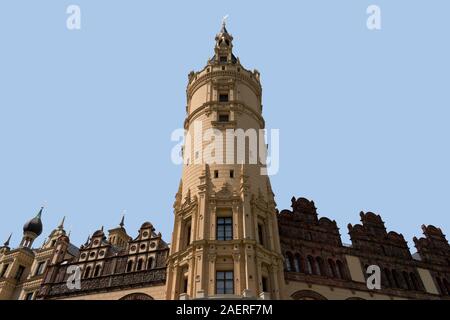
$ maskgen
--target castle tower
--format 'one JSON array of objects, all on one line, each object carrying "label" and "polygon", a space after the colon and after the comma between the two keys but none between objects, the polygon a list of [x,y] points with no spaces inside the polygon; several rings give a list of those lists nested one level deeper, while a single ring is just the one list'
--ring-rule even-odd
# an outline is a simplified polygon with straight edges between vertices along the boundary
[{"label": "castle tower", "polygon": [[43,227],[41,219],[42,214],[43,210],[43,206],[41,208],[37,215],[32,219],[25,223],[24,227],[23,228],[23,237],[20,244],[20,247],[23,247],[31,249],[32,246],[34,241],[42,232]]},{"label": "castle tower", "polygon": [[246,70],[233,53],[233,38],[224,24],[215,39],[214,56],[201,71],[190,73],[187,94],[186,118],[184,123],[185,133],[185,143],[182,150],[184,161],[182,177],[174,205],[175,217],[170,256],[168,262],[167,299],[192,299],[208,297],[246,297],[279,299],[283,279],[283,266],[280,248],[274,198],[269,179],[264,169],[266,146],[264,138],[260,131],[266,126],[262,115],[262,91],[259,72]]}]

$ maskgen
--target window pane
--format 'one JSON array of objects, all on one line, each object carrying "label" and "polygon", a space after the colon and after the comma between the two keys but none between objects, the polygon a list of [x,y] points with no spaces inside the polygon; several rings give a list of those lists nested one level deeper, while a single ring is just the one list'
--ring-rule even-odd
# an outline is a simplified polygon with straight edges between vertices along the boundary
[{"label": "window pane", "polygon": [[233,272],[226,272],[226,279],[233,279]]}]

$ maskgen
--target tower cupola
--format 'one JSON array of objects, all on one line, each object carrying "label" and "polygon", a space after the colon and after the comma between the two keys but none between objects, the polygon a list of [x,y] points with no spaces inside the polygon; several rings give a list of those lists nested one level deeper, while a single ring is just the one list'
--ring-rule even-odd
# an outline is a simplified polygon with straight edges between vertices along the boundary
[{"label": "tower cupola", "polygon": [[215,38],[216,43],[215,46],[215,55],[211,62],[216,63],[223,64],[227,64],[229,63],[234,64],[237,62],[237,58],[234,55],[232,50],[233,48],[233,36],[227,31],[226,26],[226,16],[222,22],[222,27],[220,31]]},{"label": "tower cupola", "polygon": [[42,233],[43,227],[41,219],[42,214],[43,210],[44,207],[41,207],[41,208],[37,215],[33,218],[24,224],[23,230],[24,234],[20,246],[23,247],[31,248],[32,245],[35,239]]}]

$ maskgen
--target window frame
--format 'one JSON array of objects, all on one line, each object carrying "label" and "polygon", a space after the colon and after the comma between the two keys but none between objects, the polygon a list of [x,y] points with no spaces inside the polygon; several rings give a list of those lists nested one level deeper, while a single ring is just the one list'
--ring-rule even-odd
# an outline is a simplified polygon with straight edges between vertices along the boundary
[{"label": "window frame", "polygon": [[[234,294],[234,271],[232,270],[226,270],[220,271],[216,271],[216,294]],[[219,286],[219,283],[223,284],[221,285],[223,286]]]},{"label": "window frame", "polygon": [[16,273],[14,278],[15,280],[20,281],[23,276],[24,272],[25,272],[26,268],[25,266],[19,265],[19,266]]},{"label": "window frame", "polygon": [[229,102],[229,93],[223,92],[224,93],[219,93],[219,102],[224,103]]},{"label": "window frame", "polygon": [[36,268],[35,275],[36,276],[42,275],[44,272],[45,271],[45,267],[46,261],[40,261],[37,266]]},{"label": "window frame", "polygon": [[230,114],[228,113],[219,113],[218,116],[218,122],[221,123],[226,123],[230,122]]},{"label": "window frame", "polygon": [[[216,218],[216,240],[223,241],[228,241],[233,240],[233,217],[231,216],[224,216],[222,217],[220,216]],[[222,236],[219,234],[222,233]]]},{"label": "window frame", "polygon": [[29,301],[34,300],[34,292],[30,292],[26,293],[26,294],[24,298],[24,300]]}]

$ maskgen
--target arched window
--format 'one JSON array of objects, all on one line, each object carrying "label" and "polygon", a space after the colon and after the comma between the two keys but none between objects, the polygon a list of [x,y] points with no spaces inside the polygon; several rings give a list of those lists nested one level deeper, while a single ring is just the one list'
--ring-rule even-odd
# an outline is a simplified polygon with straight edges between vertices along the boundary
[{"label": "arched window", "polygon": [[330,271],[329,273],[332,277],[336,278],[337,277],[336,266],[335,262],[331,259],[328,259],[328,266]]},{"label": "arched window", "polygon": [[97,265],[95,268],[94,273],[94,277],[96,277],[100,276],[101,266],[102,265]]},{"label": "arched window", "polygon": [[300,272],[300,258],[299,254],[296,254],[294,260],[294,271],[296,272]]},{"label": "arched window", "polygon": [[400,284],[399,277],[397,272],[394,268],[394,270],[392,270],[392,275],[394,282],[394,286],[397,288],[402,288]]},{"label": "arched window", "polygon": [[289,260],[289,259],[286,255],[284,260],[285,264],[285,271],[289,271],[288,272],[291,270],[291,266]]},{"label": "arched window", "polygon": [[443,279],[443,285],[446,289],[447,290],[447,294],[450,295],[450,286],[449,282],[445,279]]},{"label": "arched window", "polygon": [[411,272],[410,275],[411,282],[414,289],[414,290],[419,291],[420,289],[418,280],[415,274]]},{"label": "arched window", "polygon": [[154,261],[153,257],[149,257],[147,263],[147,269],[152,269],[153,267],[153,261]]},{"label": "arched window", "polygon": [[294,261],[293,256],[291,252],[287,252],[286,257],[287,255],[286,264],[287,271],[294,271],[296,270],[293,270],[294,266]]},{"label": "arched window", "polygon": [[304,272],[303,260],[300,254],[296,254],[295,260],[296,260],[298,267],[298,272]]},{"label": "arched window", "polygon": [[406,285],[406,288],[409,290],[413,289],[412,288],[412,287],[409,280],[409,276],[407,272],[405,271],[404,270],[402,274],[403,274],[404,281]]},{"label": "arched window", "polygon": [[307,259],[307,271],[310,275],[311,274],[315,273],[314,268],[314,260],[312,256],[308,256]]},{"label": "arched window", "polygon": [[338,259],[336,263],[338,272],[338,276],[340,279],[344,279],[346,278],[346,274],[344,266],[344,264],[339,260]]},{"label": "arched window", "polygon": [[131,272],[133,268],[133,261],[131,260],[129,261],[128,261],[127,265],[126,272]]},{"label": "arched window", "polygon": [[91,271],[91,267],[89,266],[85,269],[84,278],[89,278],[90,276]]},{"label": "arched window", "polygon": [[141,258],[139,259],[138,260],[137,266],[136,270],[138,271],[142,270],[143,264],[143,259]]},{"label": "arched window", "polygon": [[325,275],[323,261],[324,260],[320,257],[316,257],[316,271],[318,275]]},{"label": "arched window", "polygon": [[384,268],[384,274],[387,284],[388,287],[391,288],[393,286],[391,274],[389,270],[390,269]]},{"label": "arched window", "polygon": [[444,285],[444,284],[440,278],[436,278],[437,283],[440,291],[442,295],[447,295],[448,293],[447,294],[447,289]]}]

